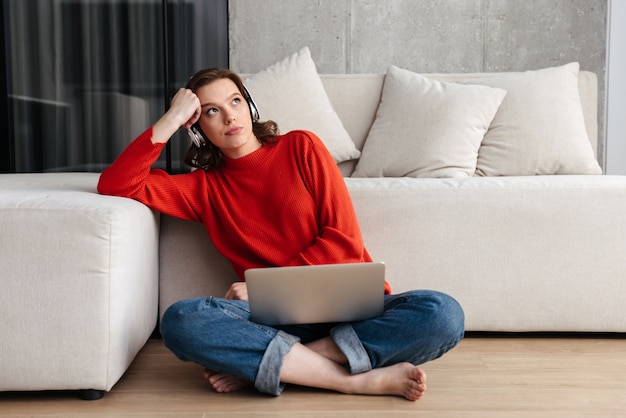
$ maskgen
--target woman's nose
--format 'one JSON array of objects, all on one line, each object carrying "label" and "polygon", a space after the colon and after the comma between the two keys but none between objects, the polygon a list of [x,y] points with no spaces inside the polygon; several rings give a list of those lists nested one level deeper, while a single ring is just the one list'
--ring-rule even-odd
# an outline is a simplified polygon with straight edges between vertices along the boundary
[{"label": "woman's nose", "polygon": [[224,113],[225,121],[226,124],[232,123],[236,118],[234,111],[230,110],[231,111],[227,111]]}]

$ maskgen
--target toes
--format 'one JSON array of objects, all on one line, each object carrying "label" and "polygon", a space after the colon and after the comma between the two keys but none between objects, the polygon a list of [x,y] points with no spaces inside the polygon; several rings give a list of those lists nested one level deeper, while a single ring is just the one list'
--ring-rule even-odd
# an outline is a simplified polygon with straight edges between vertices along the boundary
[{"label": "toes", "polygon": [[414,375],[414,379],[419,383],[426,383],[427,379],[427,376],[425,372],[421,369],[417,367],[415,367],[413,377]]},{"label": "toes", "polygon": [[404,396],[408,399],[413,401],[418,400],[425,394],[426,390],[426,385],[424,384],[418,384],[409,388],[408,393]]}]

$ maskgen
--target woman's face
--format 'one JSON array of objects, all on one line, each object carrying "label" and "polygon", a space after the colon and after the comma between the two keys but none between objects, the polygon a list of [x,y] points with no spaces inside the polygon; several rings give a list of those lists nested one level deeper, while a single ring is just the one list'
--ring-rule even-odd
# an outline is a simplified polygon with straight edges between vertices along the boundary
[{"label": "woman's face", "polygon": [[208,139],[221,150],[226,157],[234,159],[243,157],[259,149],[261,144],[253,133],[250,112],[248,104],[232,80],[226,78],[214,81],[200,88],[196,92],[201,104],[202,114],[198,122],[202,130]]}]

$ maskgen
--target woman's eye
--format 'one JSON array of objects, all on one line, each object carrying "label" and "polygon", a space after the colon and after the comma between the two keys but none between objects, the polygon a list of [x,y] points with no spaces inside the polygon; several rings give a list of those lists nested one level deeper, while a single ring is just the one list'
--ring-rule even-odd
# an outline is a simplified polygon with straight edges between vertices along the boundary
[{"label": "woman's eye", "polygon": [[239,98],[234,98],[233,100],[233,104],[236,105],[240,103],[241,101],[241,99]]},{"label": "woman's eye", "polygon": [[207,110],[206,113],[208,116],[212,116],[218,113],[218,110],[215,108],[211,108]]}]

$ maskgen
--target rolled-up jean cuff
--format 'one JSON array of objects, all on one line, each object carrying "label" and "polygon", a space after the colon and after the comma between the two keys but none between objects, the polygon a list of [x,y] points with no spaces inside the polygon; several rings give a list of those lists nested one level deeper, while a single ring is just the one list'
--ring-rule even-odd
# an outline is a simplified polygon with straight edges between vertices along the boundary
[{"label": "rolled-up jean cuff", "polygon": [[285,384],[280,382],[280,373],[285,355],[289,352],[294,344],[301,340],[297,337],[279,330],[275,336],[270,342],[264,354],[260,364],[254,384],[256,389],[263,393],[278,396],[284,391]]},{"label": "rolled-up jean cuff", "polygon": [[349,371],[352,374],[362,373],[372,369],[371,362],[367,353],[356,333],[351,325],[347,323],[344,323],[332,329],[330,332],[331,337],[336,344],[346,357],[348,361]]}]

